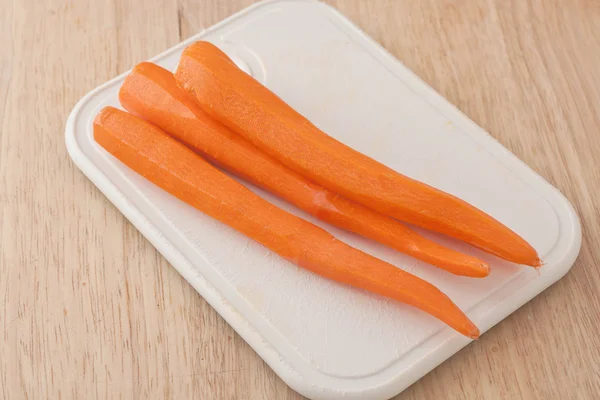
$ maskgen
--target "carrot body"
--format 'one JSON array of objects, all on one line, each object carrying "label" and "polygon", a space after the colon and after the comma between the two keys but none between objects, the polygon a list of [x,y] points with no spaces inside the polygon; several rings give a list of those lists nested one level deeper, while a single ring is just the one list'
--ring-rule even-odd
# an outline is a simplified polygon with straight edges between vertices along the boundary
[{"label": "carrot body", "polygon": [[542,265],[535,249],[517,234],[487,214],[456,197],[405,176],[352,149],[327,135],[294,110],[276,95],[237,67],[223,52],[208,42],[196,42],[185,49],[175,75],[180,86],[190,92],[204,111],[280,162],[317,183],[348,198],[387,215],[464,241],[509,261],[534,266]]},{"label": "carrot body", "polygon": [[137,65],[123,83],[119,95],[120,101],[125,109],[165,131],[222,168],[259,186],[324,221],[382,243],[399,251],[458,275],[481,277],[489,275],[489,266],[481,260],[444,247],[418,234],[399,222],[346,199],[314,183],[275,160],[223,125],[215,121],[201,110],[190,95],[178,87],[172,73],[150,62]]},{"label": "carrot body", "polygon": [[436,317],[466,336],[476,338],[479,334],[478,329],[452,301],[434,286],[419,278],[347,245],[335,238],[326,231],[269,203],[211,165],[189,149],[149,123],[123,111],[107,106],[99,113],[94,122],[94,138],[106,150],[126,165],[172,195],[251,238],[293,263],[330,279],[356,287],[412,305]]}]

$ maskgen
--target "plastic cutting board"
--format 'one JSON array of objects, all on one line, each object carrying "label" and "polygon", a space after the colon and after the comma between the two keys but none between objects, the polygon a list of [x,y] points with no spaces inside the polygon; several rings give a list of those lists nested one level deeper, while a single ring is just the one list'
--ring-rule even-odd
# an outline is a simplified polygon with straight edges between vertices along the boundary
[{"label": "plastic cutting board", "polygon": [[[255,188],[251,188],[279,206],[322,226],[347,243],[430,281],[451,297],[484,332],[563,276],[572,265],[580,249],[581,229],[573,208],[562,195],[335,10],[319,2],[282,0],[258,3],[157,56],[151,60],[173,71],[185,45],[202,38],[218,45],[242,67],[330,135],[398,171],[460,197],[495,217],[531,242],[546,263],[540,274],[531,268],[512,265],[441,236],[424,233],[443,243],[488,260],[494,270],[487,279],[475,280],[453,276],[370,241],[325,224]],[[414,308],[329,281],[291,264],[238,233],[163,192],[117,161],[93,141],[92,122],[97,112],[106,105],[119,106],[117,96],[124,74],[88,93],[73,109],[66,126],[66,144],[75,163],[89,178],[250,345],[289,386],[312,399],[385,399],[397,394],[470,342],[432,317]]]}]

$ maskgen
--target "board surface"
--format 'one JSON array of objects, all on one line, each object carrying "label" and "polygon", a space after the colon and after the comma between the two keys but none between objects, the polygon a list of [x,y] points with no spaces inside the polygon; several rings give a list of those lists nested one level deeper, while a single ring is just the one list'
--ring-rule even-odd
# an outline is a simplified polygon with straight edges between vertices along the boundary
[{"label": "board surface", "polygon": [[[335,11],[319,3],[300,1],[275,1],[260,4],[238,14],[152,60],[173,70],[185,44],[202,38],[218,45],[246,70],[324,130],[345,143],[403,173],[461,197],[494,216],[534,244],[546,263],[540,274],[531,269],[512,265],[437,235],[436,240],[486,259],[492,264],[493,274],[483,280],[455,277],[369,241],[326,225],[255,188],[257,192],[285,209],[321,225],[350,244],[431,281],[450,296],[484,331],[564,275],[573,263],[580,246],[579,220],[564,197]],[[105,105],[118,106],[117,94],[123,75],[88,94],[74,109],[67,125],[67,147],[79,167],[292,388],[311,398],[387,398],[399,392],[470,342],[433,318],[406,306],[333,283],[300,269],[158,189],[108,155],[92,140],[91,123],[96,113]]]}]

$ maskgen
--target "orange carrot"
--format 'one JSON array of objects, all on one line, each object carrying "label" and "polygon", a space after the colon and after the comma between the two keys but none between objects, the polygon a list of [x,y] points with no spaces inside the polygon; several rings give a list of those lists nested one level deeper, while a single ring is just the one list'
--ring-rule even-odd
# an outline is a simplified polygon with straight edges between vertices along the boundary
[{"label": "orange carrot", "polygon": [[107,106],[99,113],[94,122],[94,138],[106,150],[126,165],[172,195],[251,238],[293,263],[332,280],[359,288],[409,304],[431,314],[466,336],[476,339],[479,335],[478,329],[451,300],[434,286],[419,278],[343,243],[324,230],[273,205],[214,167],[185,146],[169,136],[158,128],[126,112]]},{"label": "orange carrot", "polygon": [[514,232],[487,214],[456,197],[405,176],[329,137],[265,87],[235,66],[227,56],[215,46],[207,42],[196,42],[185,49],[175,75],[180,86],[193,94],[200,107],[209,115],[242,136],[260,149],[292,169],[319,184],[348,198],[387,215],[464,241],[509,261],[539,267],[541,262],[534,248]]},{"label": "orange carrot", "polygon": [[137,65],[123,83],[119,95],[120,101],[125,109],[165,131],[220,167],[257,185],[324,221],[387,245],[399,251],[458,275],[481,277],[489,275],[489,266],[481,260],[444,247],[418,234],[399,222],[346,199],[310,181],[267,155],[223,125],[213,120],[200,109],[190,95],[178,87],[172,73],[161,67],[151,63],[142,63]]}]

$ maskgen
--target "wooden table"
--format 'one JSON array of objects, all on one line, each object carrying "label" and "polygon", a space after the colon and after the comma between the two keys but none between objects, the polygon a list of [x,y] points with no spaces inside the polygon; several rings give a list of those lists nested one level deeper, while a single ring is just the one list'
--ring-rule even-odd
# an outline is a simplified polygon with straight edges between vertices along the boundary
[{"label": "wooden table", "polygon": [[[77,0],[0,0],[0,241],[0,325],[3,333],[0,351],[0,397],[5,399],[94,398],[300,399],[260,359],[74,166],[66,153],[63,136],[66,117],[77,100],[90,89],[253,2],[249,0],[107,1]],[[573,201],[584,224],[583,250],[570,274],[400,395],[398,399],[600,399],[600,144],[600,3],[596,0],[470,0],[375,1],[343,0],[330,2]]]}]

